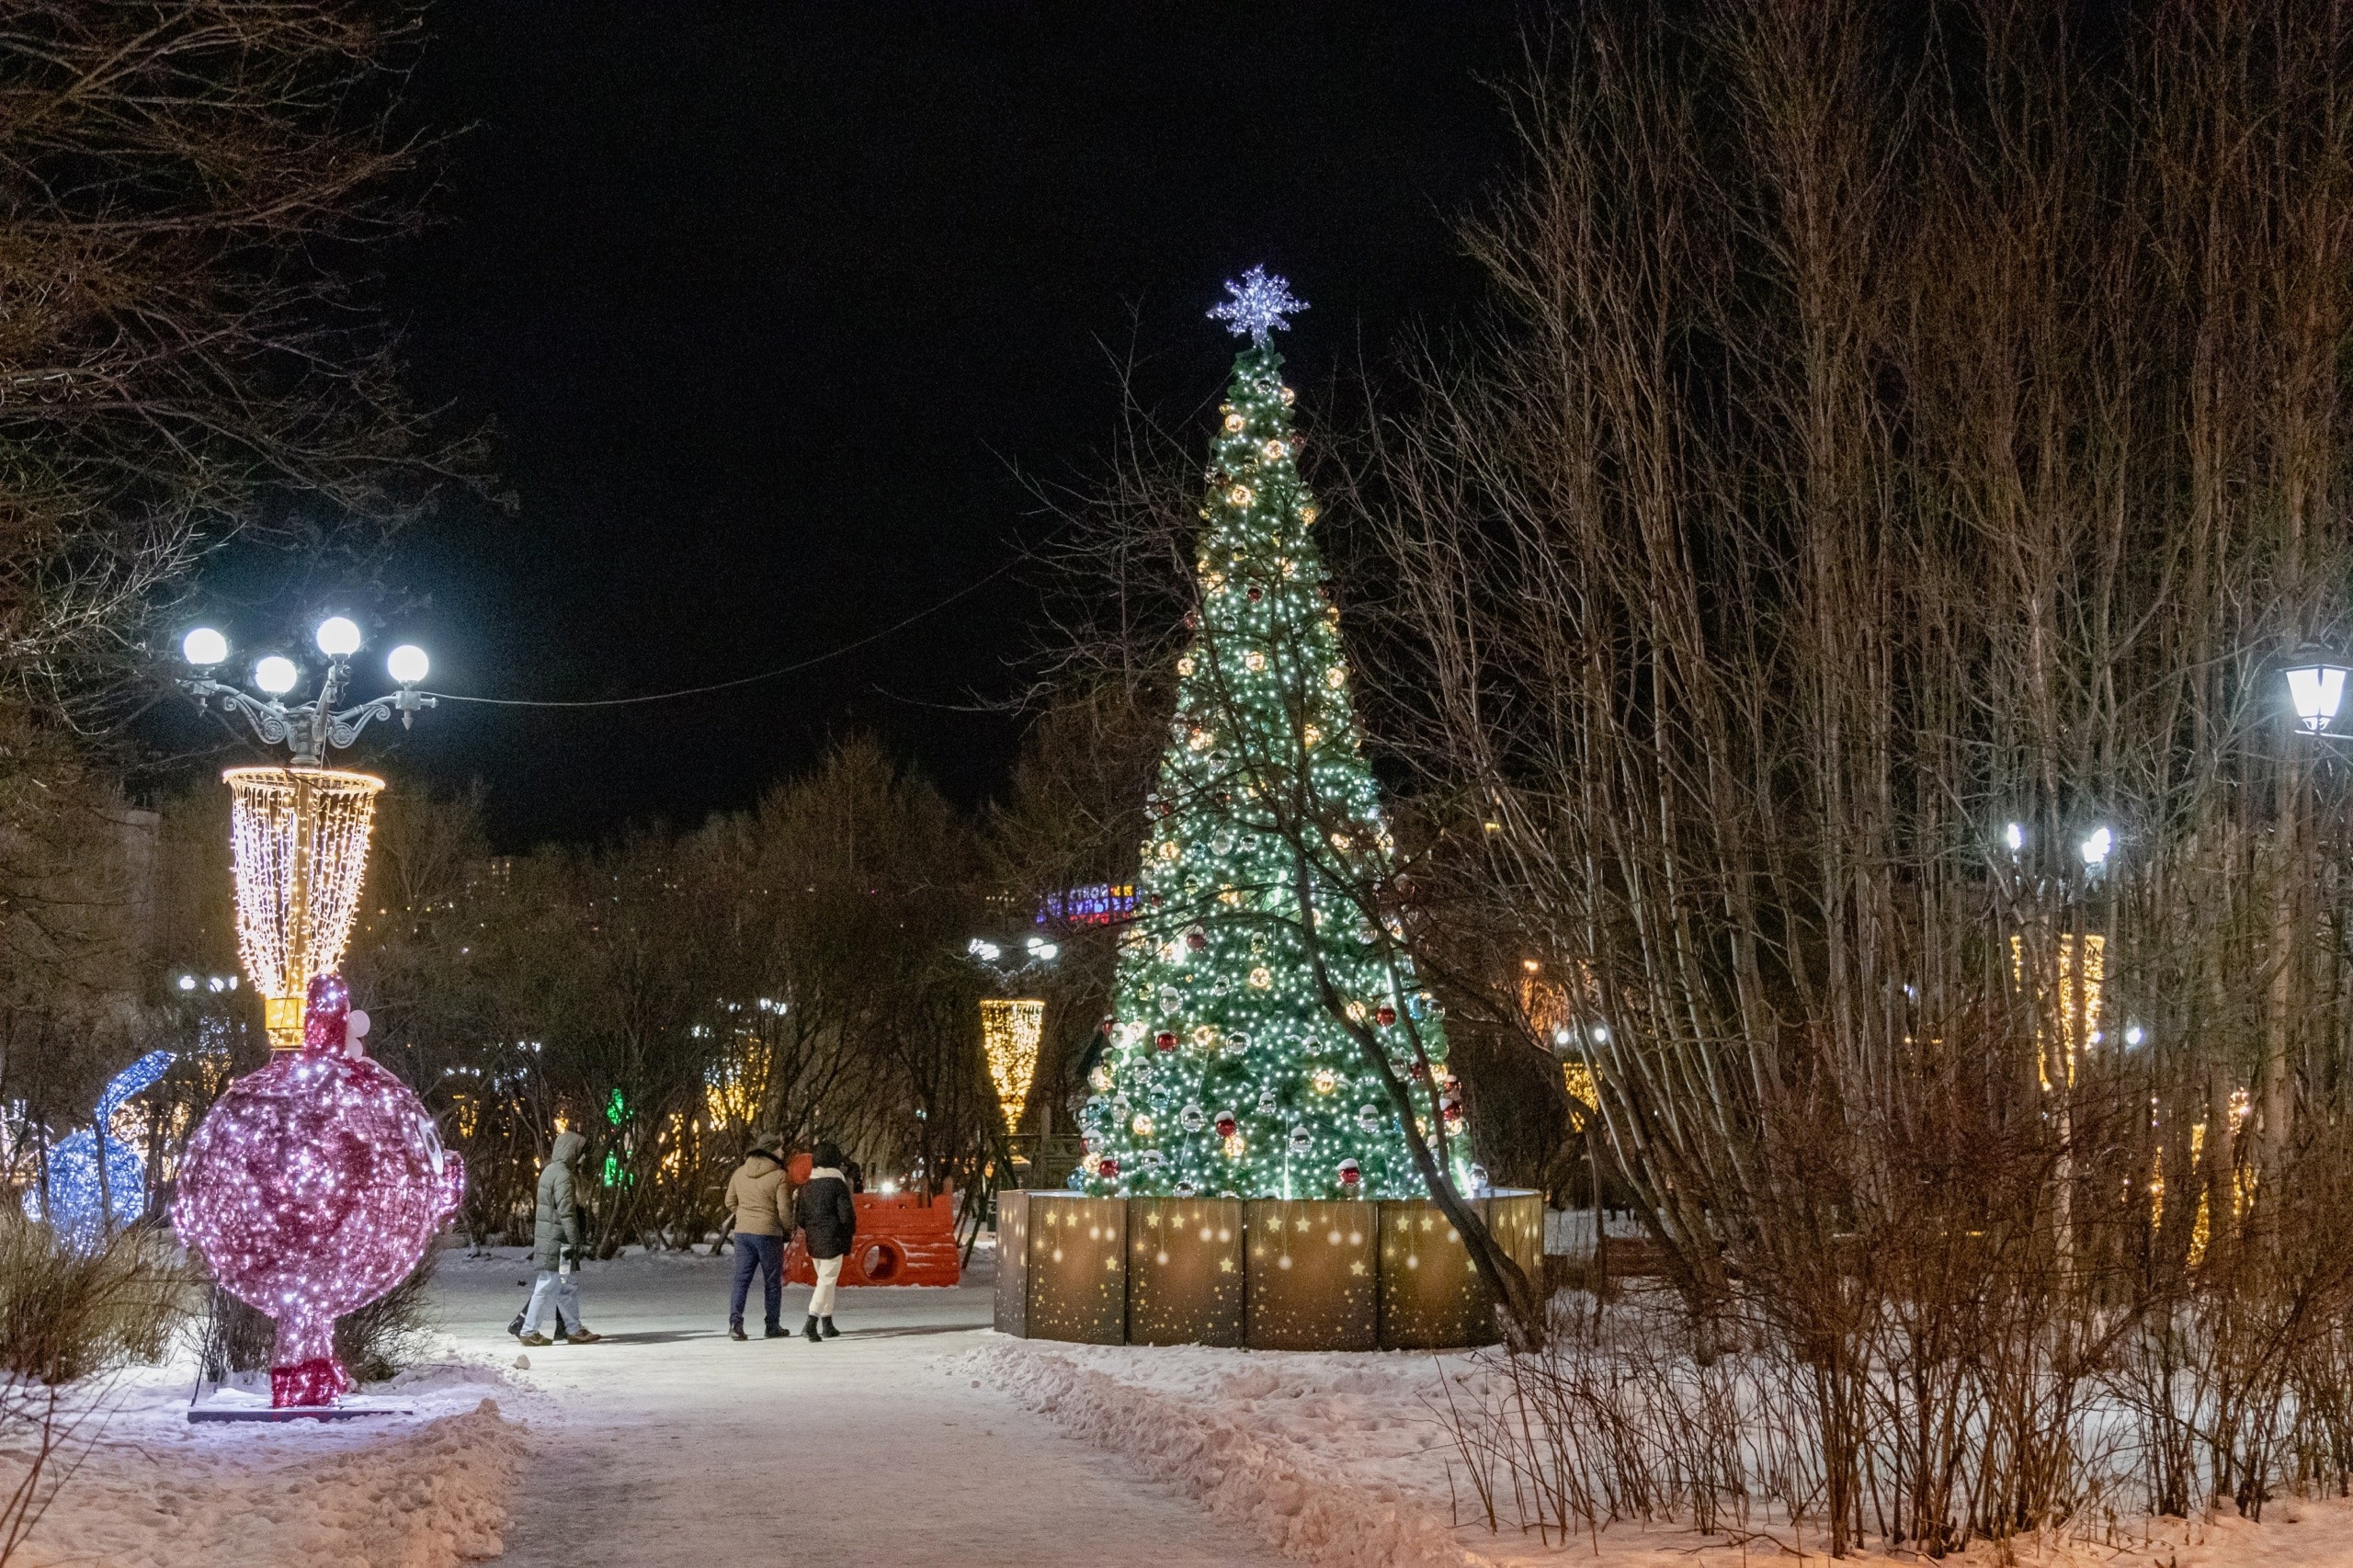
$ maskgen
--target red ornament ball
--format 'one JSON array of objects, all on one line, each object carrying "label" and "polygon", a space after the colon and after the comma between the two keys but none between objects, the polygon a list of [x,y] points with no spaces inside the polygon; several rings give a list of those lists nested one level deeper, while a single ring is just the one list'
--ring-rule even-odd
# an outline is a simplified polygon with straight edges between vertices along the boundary
[{"label": "red ornament ball", "polygon": [[1255,585],[1247,589],[1246,597],[1249,602],[1256,603],[1260,601],[1263,597],[1262,589]]},{"label": "red ornament ball", "polygon": [[1120,1163],[1116,1157],[1105,1156],[1100,1161],[1098,1166],[1098,1174],[1101,1178],[1108,1180],[1116,1179],[1120,1173]]},{"label": "red ornament ball", "polygon": [[1427,1063],[1418,1059],[1410,1064],[1408,1071],[1411,1079],[1417,1082],[1427,1080],[1429,1074]]},{"label": "red ornament ball", "polygon": [[1440,1112],[1449,1126],[1461,1120],[1463,1114],[1462,1107],[1458,1099],[1449,1095],[1440,1098]]},{"label": "red ornament ball", "polygon": [[1209,944],[1209,939],[1205,931],[1196,926],[1186,934],[1186,942],[1191,949],[1198,951],[1205,949]]},{"label": "red ornament ball", "polygon": [[1395,1024],[1397,1014],[1392,1006],[1383,1005],[1377,1009],[1375,1017],[1379,1024],[1384,1027]]},{"label": "red ornament ball", "polygon": [[1177,1038],[1174,1031],[1162,1030],[1155,1035],[1155,1044],[1158,1050],[1165,1052],[1173,1051],[1176,1049]]},{"label": "red ornament ball", "polygon": [[1218,1112],[1214,1124],[1217,1133],[1222,1138],[1230,1138],[1235,1134],[1238,1125],[1234,1113],[1230,1110]]},{"label": "red ornament ball", "polygon": [[1108,1037],[1112,1034],[1116,1021],[1114,1016],[1106,1016],[1101,1021],[1098,1031],[1104,1036]]},{"label": "red ornament ball", "polygon": [[1355,1159],[1343,1159],[1338,1167],[1338,1178],[1343,1187],[1353,1187],[1358,1185],[1361,1179],[1360,1166]]}]

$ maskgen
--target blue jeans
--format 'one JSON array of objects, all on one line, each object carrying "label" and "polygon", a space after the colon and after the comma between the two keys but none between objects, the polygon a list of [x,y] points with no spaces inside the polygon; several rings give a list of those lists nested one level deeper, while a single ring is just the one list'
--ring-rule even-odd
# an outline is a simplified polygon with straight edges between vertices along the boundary
[{"label": "blue jeans", "polygon": [[731,1327],[742,1325],[749,1285],[756,1267],[762,1276],[767,1327],[775,1328],[780,1324],[783,1237],[737,1232],[732,1235],[734,1250],[729,1320]]}]

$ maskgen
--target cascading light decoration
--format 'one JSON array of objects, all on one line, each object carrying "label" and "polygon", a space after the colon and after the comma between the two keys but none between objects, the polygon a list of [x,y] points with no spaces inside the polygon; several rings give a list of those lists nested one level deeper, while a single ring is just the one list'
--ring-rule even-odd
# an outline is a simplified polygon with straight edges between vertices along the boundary
[{"label": "cascading light decoration", "polygon": [[305,996],[312,980],[336,968],[359,903],[376,800],[384,781],[369,774],[324,768],[253,767],[228,769],[223,776],[232,791],[232,841],[240,955],[252,983],[264,997],[265,1023],[274,1051],[292,1051],[301,1047]]},{"label": "cascading light decoration", "polygon": [[1176,664],[1177,702],[1142,846],[1134,918],[1121,936],[1111,1038],[1089,1081],[1095,1092],[1081,1114],[1087,1148],[1072,1185],[1095,1195],[1299,1199],[1404,1198],[1427,1194],[1386,1084],[1318,990],[1306,939],[1310,929],[1350,1023],[1375,1033],[1392,1075],[1407,1084],[1422,1130],[1443,1149],[1458,1188],[1478,1186],[1446,1061],[1443,1021],[1393,937],[1367,925],[1347,891],[1387,876],[1394,852],[1355,722],[1337,619],[1311,530],[1318,509],[1299,477],[1293,402],[1268,336],[1299,304],[1281,279],[1254,267],[1213,314],[1251,341],[1238,357],[1206,473],[1193,638]]},{"label": "cascading light decoration", "polygon": [[332,1346],[335,1319],[377,1299],[406,1278],[464,1193],[464,1165],[444,1152],[433,1117],[405,1083],[359,1051],[346,983],[334,974],[312,980],[299,1049],[274,1052],[268,1064],[232,1084],[199,1125],[184,1155],[172,1214],[176,1233],[198,1251],[224,1289],[277,1321],[271,1375],[273,1408],[327,1405],[352,1385]]},{"label": "cascading light decoration", "polygon": [[1003,1108],[1007,1131],[1017,1131],[1037,1065],[1042,1032],[1043,1001],[1031,999],[983,999],[980,1004],[985,1057]]}]

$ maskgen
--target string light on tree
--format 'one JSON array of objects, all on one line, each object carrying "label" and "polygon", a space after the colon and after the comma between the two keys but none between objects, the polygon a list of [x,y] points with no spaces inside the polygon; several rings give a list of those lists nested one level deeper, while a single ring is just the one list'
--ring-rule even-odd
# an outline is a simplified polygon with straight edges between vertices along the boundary
[{"label": "string light on tree", "polygon": [[[1115,992],[1116,1021],[1081,1118],[1087,1149],[1074,1184],[1097,1194],[1403,1199],[1426,1192],[1387,1088],[1349,1030],[1326,1009],[1313,978],[1297,878],[1301,852],[1270,814],[1269,802],[1311,800],[1320,831],[1305,869],[1318,948],[1351,1017],[1376,1034],[1392,1074],[1431,1100],[1425,1116],[1461,1134],[1460,1105],[1434,1097],[1451,1082],[1423,1065],[1445,1060],[1443,1021],[1405,960],[1359,919],[1335,878],[1382,875],[1393,852],[1358,731],[1323,562],[1308,530],[1316,512],[1296,468],[1300,446],[1271,335],[1304,306],[1281,279],[1254,267],[1210,314],[1250,343],[1238,356],[1206,470],[1191,642],[1177,663],[1178,701],[1149,810],[1134,922],[1122,937]],[[1457,1184],[1468,1179],[1467,1150],[1451,1143]]]}]

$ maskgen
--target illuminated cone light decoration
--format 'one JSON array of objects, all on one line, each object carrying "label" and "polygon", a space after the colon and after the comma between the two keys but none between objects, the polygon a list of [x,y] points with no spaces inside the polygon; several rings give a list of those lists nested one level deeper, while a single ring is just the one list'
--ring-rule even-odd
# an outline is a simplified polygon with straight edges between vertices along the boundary
[{"label": "illuminated cone light decoration", "polygon": [[1040,1000],[983,999],[980,1004],[986,1060],[1003,1108],[1007,1131],[1017,1131],[1039,1057],[1044,1003]]},{"label": "illuminated cone light decoration", "polygon": [[335,969],[349,936],[364,873],[375,803],[384,781],[358,772],[257,767],[229,769],[223,776],[232,791],[232,834],[240,955],[250,979],[265,999],[265,1021],[274,1051],[298,1050],[304,1036],[304,1009],[311,981]]}]

